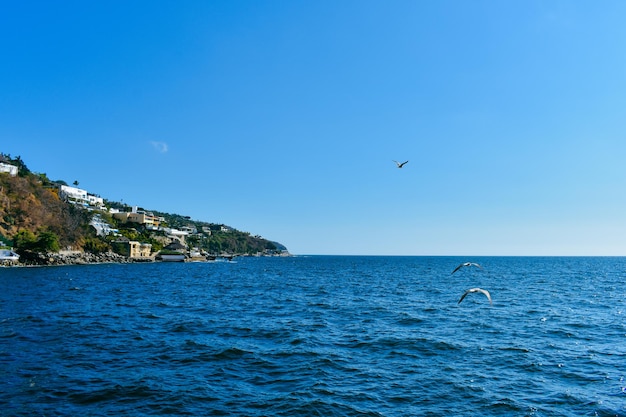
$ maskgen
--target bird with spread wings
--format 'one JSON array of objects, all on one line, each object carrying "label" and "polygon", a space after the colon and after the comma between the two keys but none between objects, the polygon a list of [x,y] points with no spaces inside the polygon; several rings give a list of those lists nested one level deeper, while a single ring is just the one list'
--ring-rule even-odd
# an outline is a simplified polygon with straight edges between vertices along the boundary
[{"label": "bird with spread wings", "polygon": [[466,290],[458,302],[458,304],[460,304],[466,296],[470,293],[480,292],[487,296],[488,300],[489,300],[490,304],[492,304],[492,300],[489,292],[488,291],[481,288],[472,288],[467,290]]},{"label": "bird with spread wings", "polygon": [[453,274],[459,270],[460,269],[464,267],[474,266],[479,268],[482,269],[482,266],[476,263],[470,262],[464,262],[459,265],[453,270],[451,274]]}]

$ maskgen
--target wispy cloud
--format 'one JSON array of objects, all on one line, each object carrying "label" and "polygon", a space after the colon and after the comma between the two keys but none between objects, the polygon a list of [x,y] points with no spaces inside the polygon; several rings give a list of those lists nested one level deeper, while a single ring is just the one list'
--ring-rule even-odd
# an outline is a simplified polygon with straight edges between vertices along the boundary
[{"label": "wispy cloud", "polygon": [[153,146],[155,150],[161,153],[165,153],[168,152],[168,147],[167,143],[158,141],[150,141],[151,145]]}]

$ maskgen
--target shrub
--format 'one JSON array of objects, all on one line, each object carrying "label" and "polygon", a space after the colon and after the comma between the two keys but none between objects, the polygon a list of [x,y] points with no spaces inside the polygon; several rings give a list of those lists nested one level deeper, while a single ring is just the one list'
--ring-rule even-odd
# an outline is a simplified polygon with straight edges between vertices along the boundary
[{"label": "shrub", "polygon": [[84,246],[84,250],[88,252],[95,253],[95,254],[108,252],[110,249],[110,245],[105,241],[99,238],[95,237],[89,237],[85,239]]},{"label": "shrub", "polygon": [[38,236],[28,230],[20,230],[15,237],[13,241],[14,243],[14,247],[18,250],[24,250],[40,252],[58,252],[60,249],[58,236],[54,233],[49,231],[41,231]]}]

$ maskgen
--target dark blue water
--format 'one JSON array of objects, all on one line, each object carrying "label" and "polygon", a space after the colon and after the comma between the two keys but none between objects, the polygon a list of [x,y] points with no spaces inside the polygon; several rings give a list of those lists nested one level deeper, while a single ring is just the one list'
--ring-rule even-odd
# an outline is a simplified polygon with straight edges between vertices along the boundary
[{"label": "dark blue water", "polygon": [[[245,258],[232,263],[139,264],[0,269],[0,416],[141,416],[146,415],[337,416],[626,416],[626,258],[486,258],[408,257],[321,257]],[[465,289],[478,286],[489,290],[494,301],[492,306],[483,294],[469,294],[460,305],[456,303]],[[464,268],[451,276],[451,271],[464,260],[479,262],[484,268]]]}]

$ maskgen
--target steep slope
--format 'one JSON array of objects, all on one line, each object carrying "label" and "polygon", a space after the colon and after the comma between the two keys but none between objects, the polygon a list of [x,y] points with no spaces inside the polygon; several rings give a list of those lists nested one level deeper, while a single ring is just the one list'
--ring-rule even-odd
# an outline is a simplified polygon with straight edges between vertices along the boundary
[{"label": "steep slope", "polygon": [[42,232],[50,232],[56,234],[60,247],[71,246],[81,247],[84,237],[89,233],[88,226],[88,213],[65,202],[60,199],[54,187],[44,185],[44,181],[40,176],[30,173],[23,176],[12,177],[4,173],[0,173],[0,233],[5,239],[12,239],[21,231],[29,231],[36,235]]}]

